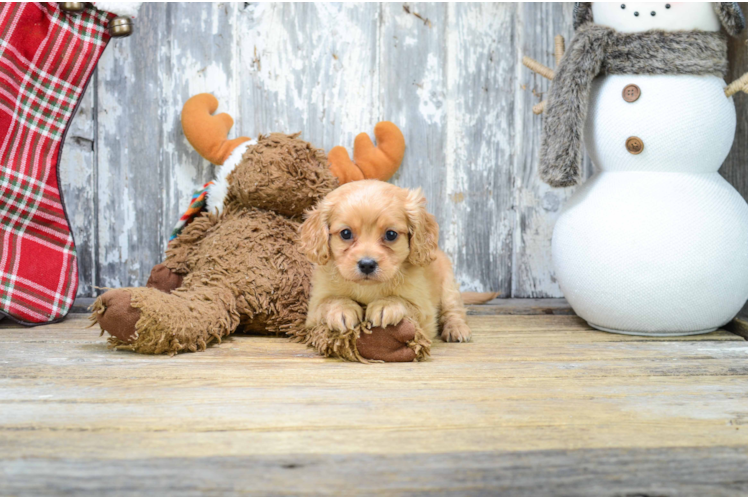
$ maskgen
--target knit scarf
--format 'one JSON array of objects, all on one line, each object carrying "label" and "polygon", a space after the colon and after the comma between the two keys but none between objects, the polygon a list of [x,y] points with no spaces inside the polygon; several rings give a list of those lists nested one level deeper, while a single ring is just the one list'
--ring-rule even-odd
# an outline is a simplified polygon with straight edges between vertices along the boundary
[{"label": "knit scarf", "polygon": [[545,117],[541,147],[539,172],[542,180],[554,187],[564,187],[578,184],[581,179],[581,173],[583,130],[587,115],[589,98],[593,79],[599,75],[624,74],[656,75],[667,74],[712,75],[724,77],[727,71],[727,38],[720,32],[691,31],[669,32],[656,30],[640,33],[620,33],[610,28],[588,23],[579,28],[557,68],[545,109]]}]

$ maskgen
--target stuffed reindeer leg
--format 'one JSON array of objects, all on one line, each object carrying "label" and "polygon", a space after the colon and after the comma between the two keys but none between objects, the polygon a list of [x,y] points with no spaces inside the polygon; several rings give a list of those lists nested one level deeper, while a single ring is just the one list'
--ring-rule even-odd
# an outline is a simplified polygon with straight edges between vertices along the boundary
[{"label": "stuffed reindeer leg", "polygon": [[93,307],[96,320],[104,331],[110,332],[109,347],[151,354],[173,354],[186,351],[202,351],[211,343],[230,335],[236,329],[240,322],[236,299],[231,291],[213,287],[176,291],[170,294],[165,294],[155,289],[146,288],[123,288],[109,291],[97,299]]}]

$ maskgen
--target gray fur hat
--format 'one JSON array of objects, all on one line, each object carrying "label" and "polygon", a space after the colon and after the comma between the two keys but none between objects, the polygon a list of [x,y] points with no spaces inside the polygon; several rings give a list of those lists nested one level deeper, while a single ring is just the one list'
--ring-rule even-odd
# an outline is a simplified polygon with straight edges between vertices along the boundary
[{"label": "gray fur hat", "polygon": [[[746,21],[742,10],[737,2],[714,2],[713,5],[722,25],[727,33],[732,36],[736,36],[742,32],[746,26]],[[593,21],[591,2],[576,2],[574,10],[574,30],[578,29],[582,25]]]}]

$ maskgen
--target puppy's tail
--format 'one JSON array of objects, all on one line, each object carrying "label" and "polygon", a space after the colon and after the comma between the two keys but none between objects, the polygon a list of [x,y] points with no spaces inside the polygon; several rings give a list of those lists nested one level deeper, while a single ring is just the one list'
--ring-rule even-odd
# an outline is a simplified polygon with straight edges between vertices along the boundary
[{"label": "puppy's tail", "polygon": [[472,305],[483,304],[487,302],[496,298],[500,294],[495,292],[462,292],[461,295],[464,305]]}]

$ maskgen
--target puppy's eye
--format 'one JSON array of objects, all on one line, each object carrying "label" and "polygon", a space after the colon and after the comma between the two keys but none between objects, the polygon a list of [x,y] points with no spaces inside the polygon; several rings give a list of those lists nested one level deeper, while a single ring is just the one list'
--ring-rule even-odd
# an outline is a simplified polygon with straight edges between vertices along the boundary
[{"label": "puppy's eye", "polygon": [[392,230],[388,230],[385,234],[385,238],[386,240],[391,242],[396,240],[398,236],[397,232]]},{"label": "puppy's eye", "polygon": [[348,240],[352,239],[353,235],[351,230],[349,229],[343,229],[340,233],[339,232],[340,236],[343,240]]}]

